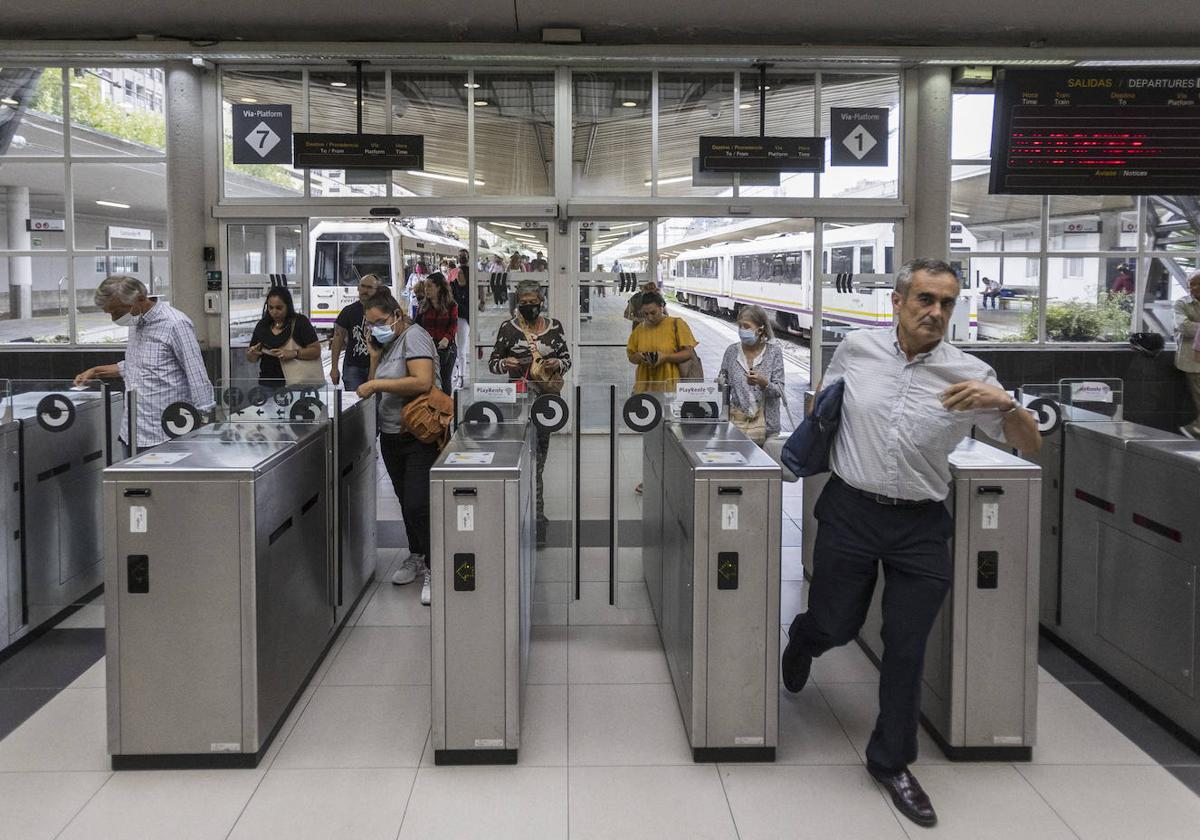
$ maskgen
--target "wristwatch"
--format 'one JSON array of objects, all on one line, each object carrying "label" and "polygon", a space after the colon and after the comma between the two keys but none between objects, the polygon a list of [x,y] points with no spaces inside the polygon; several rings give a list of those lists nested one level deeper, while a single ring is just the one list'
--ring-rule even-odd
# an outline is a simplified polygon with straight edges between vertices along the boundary
[{"label": "wristwatch", "polygon": [[1002,411],[1002,416],[1006,417],[1011,415],[1024,407],[1022,405],[1017,399],[1012,399],[1011,402],[1012,403],[1011,407]]}]

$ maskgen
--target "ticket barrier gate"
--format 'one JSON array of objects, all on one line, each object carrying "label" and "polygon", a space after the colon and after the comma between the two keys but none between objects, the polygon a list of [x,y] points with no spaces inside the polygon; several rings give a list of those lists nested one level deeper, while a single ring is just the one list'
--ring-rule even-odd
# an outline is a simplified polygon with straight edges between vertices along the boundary
[{"label": "ticket barrier gate", "polygon": [[535,435],[532,423],[465,422],[460,425],[430,471],[431,547],[432,740],[435,764],[516,764],[521,734],[521,710],[528,665],[536,555],[534,468]]},{"label": "ticket barrier gate", "polygon": [[[927,730],[950,760],[1029,760],[1036,739],[1038,590],[1041,502],[1041,471],[1037,466],[1004,451],[966,438],[950,456],[952,483],[946,502],[956,520],[951,549],[954,581],[928,639],[923,677],[922,718]],[[884,649],[880,638],[882,585],[877,585],[858,643],[878,665]],[[829,476],[806,479],[804,493],[814,501]],[[805,517],[805,536],[818,527],[814,519]],[[805,555],[806,568],[811,569],[811,556]]]},{"label": "ticket barrier gate", "polygon": [[665,422],[646,433],[644,471],[644,574],[688,738],[696,761],[773,761],[778,743],[779,606],[782,493],[780,467],[733,425],[715,422]]},{"label": "ticket barrier gate", "polygon": [[3,490],[3,535],[0,539],[0,653],[36,630],[51,625],[85,599],[103,583],[100,499],[101,471],[114,457],[115,434],[123,408],[123,394],[103,389],[72,390],[71,383],[12,382],[0,405],[0,486]]},{"label": "ticket barrier gate", "polygon": [[1057,636],[1195,739],[1200,739],[1200,685],[1196,684],[1200,660],[1200,611],[1196,595],[1200,574],[1200,521],[1200,443],[1169,432],[1127,423],[1071,423],[1066,426],[1063,517],[1063,610]]},{"label": "ticket barrier gate", "polygon": [[335,393],[276,393],[265,403],[230,385],[219,393],[220,421],[200,426],[202,413],[189,406],[170,415],[188,429],[175,438],[104,470],[103,494],[106,577],[108,736],[113,769],[184,767],[252,767],[257,764],[373,574],[375,562],[374,402]]}]

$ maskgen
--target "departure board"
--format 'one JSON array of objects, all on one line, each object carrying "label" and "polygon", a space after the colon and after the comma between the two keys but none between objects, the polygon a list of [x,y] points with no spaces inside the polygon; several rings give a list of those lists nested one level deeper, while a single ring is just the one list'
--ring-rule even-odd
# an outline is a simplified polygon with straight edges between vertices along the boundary
[{"label": "departure board", "polygon": [[994,108],[990,192],[994,194],[1062,194],[1069,195],[1200,194],[1200,71],[1163,71],[1141,68],[1077,68],[1051,71],[1004,70],[998,79]]}]

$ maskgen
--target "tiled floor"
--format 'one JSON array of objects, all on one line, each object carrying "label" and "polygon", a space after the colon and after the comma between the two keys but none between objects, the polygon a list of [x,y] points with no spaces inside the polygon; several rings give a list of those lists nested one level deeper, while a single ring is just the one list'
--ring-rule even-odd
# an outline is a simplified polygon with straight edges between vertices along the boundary
[{"label": "tiled floor", "polygon": [[[784,838],[891,840],[932,837],[972,840],[1198,840],[1200,834],[1200,758],[1051,645],[1043,645],[1039,678],[1039,743],[1031,763],[949,764],[922,731],[916,772],[935,802],[942,820],[935,830],[920,829],[902,818],[864,770],[863,753],[876,709],[877,670],[854,644],[837,649],[815,661],[810,683],[800,695],[780,694],[780,745],[775,764],[694,765],[656,628],[641,623],[548,625],[534,627],[523,713],[520,764],[515,767],[434,767],[430,742],[429,610],[418,603],[418,588],[387,583],[401,549],[381,547],[377,580],[366,593],[257,769],[234,771],[109,772],[106,750],[103,660],[83,670],[70,652],[84,637],[50,640],[51,671],[34,673],[15,663],[0,669],[0,702],[13,702],[5,691],[42,704],[0,741],[0,838],[7,840],[304,839],[568,838],[777,840]],[[783,623],[806,604],[798,546],[784,546]],[[394,500],[384,491],[379,509],[391,543],[404,541]],[[572,622],[614,620],[606,603],[569,612]],[[100,614],[82,616],[80,627],[94,627]],[[784,541],[799,544],[797,521]]]},{"label": "tiled floor", "polygon": [[[639,626],[545,626],[534,630],[518,767],[434,768],[429,743],[428,612],[417,603],[417,589],[376,583],[296,707],[262,767],[243,771],[109,772],[105,752],[103,669],[93,666],[0,744],[0,836],[17,840],[48,838],[230,838],[254,840],[273,838],[653,838],[860,838],[955,837],[970,840],[1021,838],[1195,840],[1200,834],[1200,798],[1089,706],[1073,689],[1041,671],[1039,747],[1031,764],[948,764],[923,734],[918,774],[939,808],[941,824],[928,832],[901,818],[863,769],[862,752],[874,712],[877,673],[854,645],[832,651],[815,664],[812,681],[799,696],[781,696],[781,744],[775,765],[694,765],[655,628]],[[384,550],[382,571],[400,555]],[[1177,749],[1159,760],[1187,760]]]}]

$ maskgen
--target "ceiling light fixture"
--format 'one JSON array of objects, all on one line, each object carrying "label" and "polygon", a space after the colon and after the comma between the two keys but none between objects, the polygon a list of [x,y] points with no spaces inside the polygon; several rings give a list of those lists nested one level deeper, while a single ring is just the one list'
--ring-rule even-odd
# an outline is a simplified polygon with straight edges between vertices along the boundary
[{"label": "ceiling light fixture", "polygon": [[481,86],[479,83],[469,82],[464,83],[464,87],[470,89],[477,89]]},{"label": "ceiling light fixture", "polygon": [[[409,175],[435,180],[438,180],[461,184],[469,184],[468,178],[461,176],[440,173],[436,172],[416,170],[408,170],[405,172]],[[485,185],[484,181],[476,179],[475,184],[480,186]]]},{"label": "ceiling light fixture", "polygon": [[334,81],[329,83],[331,87],[340,88],[346,88],[348,83],[339,81]]},{"label": "ceiling light fixture", "polygon": [[631,100],[626,100],[621,103],[622,107],[630,108],[637,107],[639,103],[635,101]]},{"label": "ceiling light fixture", "polygon": [[510,229],[519,230],[524,229],[519,225],[502,222],[492,222],[491,224],[494,226],[502,227]]},{"label": "ceiling light fixture", "polygon": [[123,209],[130,209],[131,205],[123,203],[105,200],[96,200],[95,203],[102,206]]},{"label": "ceiling light fixture", "polygon": [[970,214],[955,211],[951,211],[950,214],[951,216],[966,219],[970,218]]},{"label": "ceiling light fixture", "polygon": [[476,100],[472,103],[477,107],[483,107],[488,105],[490,103],[486,100]]},{"label": "ceiling light fixture", "polygon": [[252,104],[258,102],[257,98],[249,97],[241,97],[240,100],[243,103]]}]

